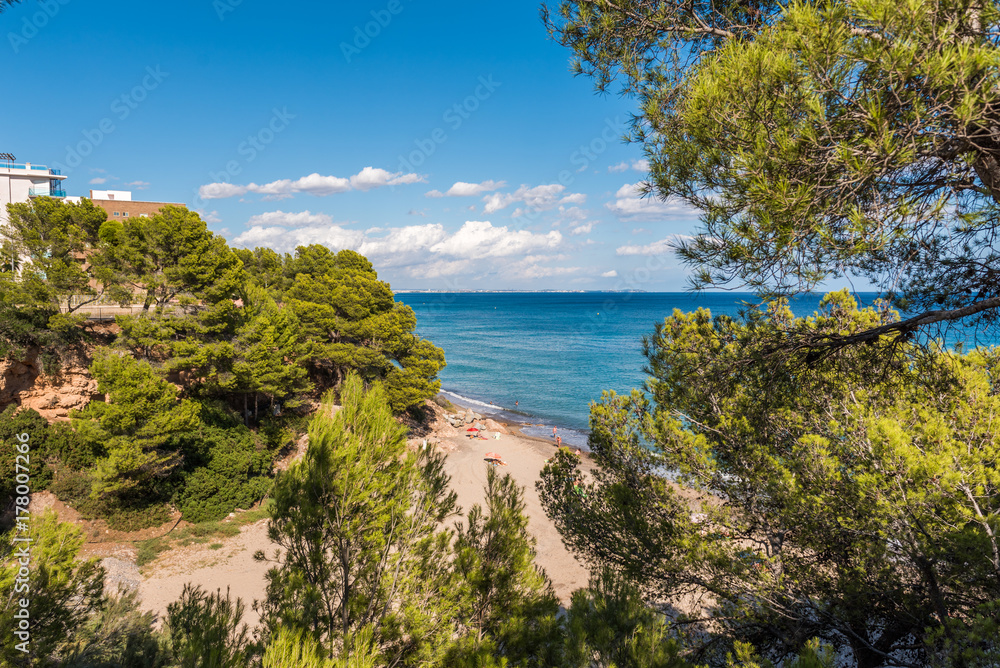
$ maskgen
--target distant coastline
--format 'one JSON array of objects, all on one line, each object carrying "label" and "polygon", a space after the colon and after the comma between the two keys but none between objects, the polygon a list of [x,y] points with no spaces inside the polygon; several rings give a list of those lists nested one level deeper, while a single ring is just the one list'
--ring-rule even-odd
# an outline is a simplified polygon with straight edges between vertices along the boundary
[{"label": "distant coastline", "polygon": [[568,290],[558,289],[536,290],[498,290],[494,289],[468,290],[404,289],[397,289],[392,291],[395,294],[473,294],[477,293],[498,294],[531,294],[554,293],[594,294],[613,293],[617,294],[626,293],[645,293],[648,291],[642,290],[627,289],[619,290]]}]

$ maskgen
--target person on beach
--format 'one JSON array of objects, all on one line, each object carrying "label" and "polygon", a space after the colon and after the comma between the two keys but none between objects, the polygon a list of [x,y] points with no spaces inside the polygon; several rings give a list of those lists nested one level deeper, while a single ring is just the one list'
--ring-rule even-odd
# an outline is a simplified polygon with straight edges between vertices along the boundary
[{"label": "person on beach", "polygon": [[561,436],[557,436],[556,439],[557,447],[561,447],[562,443],[561,438]]},{"label": "person on beach", "polygon": [[552,430],[552,434],[553,438],[556,438],[557,428],[558,427],[553,426]]}]

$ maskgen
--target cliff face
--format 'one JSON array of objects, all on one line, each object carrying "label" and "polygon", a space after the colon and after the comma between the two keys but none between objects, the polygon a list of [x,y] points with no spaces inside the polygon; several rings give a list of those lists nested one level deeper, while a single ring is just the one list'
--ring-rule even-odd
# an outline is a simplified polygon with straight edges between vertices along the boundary
[{"label": "cliff face", "polygon": [[0,360],[0,411],[11,404],[33,409],[50,421],[67,419],[71,410],[83,408],[94,397],[98,395],[96,380],[91,377],[88,371],[88,362],[82,355],[70,353],[64,356],[61,368],[54,374],[43,373],[38,349],[29,349],[21,360]]}]

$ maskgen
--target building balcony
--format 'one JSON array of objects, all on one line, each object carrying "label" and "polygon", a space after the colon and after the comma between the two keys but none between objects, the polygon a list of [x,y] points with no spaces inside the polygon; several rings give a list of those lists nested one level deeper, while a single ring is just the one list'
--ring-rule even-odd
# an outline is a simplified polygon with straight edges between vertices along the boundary
[{"label": "building balcony", "polygon": [[66,198],[66,190],[46,187],[29,188],[29,197],[39,197],[44,196],[58,198]]}]

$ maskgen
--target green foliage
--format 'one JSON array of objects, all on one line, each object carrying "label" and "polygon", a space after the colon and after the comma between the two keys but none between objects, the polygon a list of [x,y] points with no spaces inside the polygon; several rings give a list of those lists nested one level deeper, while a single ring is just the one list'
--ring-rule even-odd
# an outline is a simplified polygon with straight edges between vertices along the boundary
[{"label": "green foliage", "polygon": [[71,311],[94,301],[103,293],[103,287],[99,289],[91,286],[91,279],[98,276],[102,286],[113,284],[113,277],[104,265],[102,252],[93,250],[101,243],[97,233],[106,218],[106,212],[86,199],[77,204],[41,196],[28,202],[8,205],[9,225],[5,230],[9,243],[28,259],[21,268],[20,283],[29,285],[31,289],[20,291],[21,296],[28,299],[17,303],[27,306],[45,306],[58,310],[61,306]]},{"label": "green foliage", "polygon": [[[0,625],[8,636],[0,646],[0,664],[14,666],[43,665],[56,655],[60,647],[80,630],[89,616],[99,608],[102,602],[104,571],[95,560],[77,560],[83,541],[82,533],[71,524],[60,523],[52,510],[29,518],[27,534],[12,531],[0,537]],[[19,626],[15,614],[22,609],[18,602],[23,598],[30,600],[30,640],[28,654],[17,651],[12,631]],[[19,537],[31,539],[27,583],[17,582],[23,554],[17,551],[27,544],[15,540]]]},{"label": "green foliage", "polygon": [[53,306],[21,306],[11,303],[23,292],[22,286],[0,275],[0,358],[21,362],[29,359],[37,350],[37,360],[40,366],[39,371],[51,374],[57,373],[61,366],[61,355],[65,349],[80,341],[84,336],[81,330],[51,329],[49,325],[50,320],[59,314]]},{"label": "green foliage", "polygon": [[275,503],[268,536],[284,550],[275,556],[279,563],[268,572],[267,597],[262,606],[263,620],[272,631],[280,626],[307,633],[323,645],[328,657],[347,657],[351,646],[371,630],[375,646],[385,662],[429,660],[439,652],[450,632],[450,577],[446,563],[449,534],[438,530],[439,524],[455,510],[455,493],[449,493],[440,455],[421,460],[405,449],[405,429],[395,421],[381,386],[376,385],[366,391],[360,378],[351,374],[344,382],[341,395],[342,410],[331,416],[332,402],[327,400],[309,427],[310,444],[305,457],[276,479],[273,495]]},{"label": "green foliage", "polygon": [[571,605],[566,614],[567,655],[565,665],[583,668],[598,668],[614,666],[628,666],[636,668],[685,668],[692,666],[680,657],[680,644],[671,634],[663,615],[648,607],[635,587],[608,568],[590,579],[589,588],[574,591]]},{"label": "green foliage", "polygon": [[59,665],[68,668],[155,668],[166,667],[167,657],[160,645],[159,636],[153,629],[155,614],[139,611],[139,595],[133,590],[105,598],[100,609],[93,613],[75,634],[70,639],[61,653],[62,657]]},{"label": "green foliage", "polygon": [[235,393],[254,396],[255,418],[257,413],[258,398],[262,395],[270,401],[281,400],[289,407],[299,405],[298,396],[311,389],[305,365],[308,347],[299,340],[300,326],[295,316],[287,310],[282,310],[262,288],[252,287],[247,290],[247,303],[244,309],[243,322],[237,331],[233,342],[234,356],[229,372],[221,384],[223,388]]},{"label": "green foliage", "polygon": [[262,660],[262,668],[375,668],[381,665],[377,660],[377,653],[374,647],[370,630],[363,630],[355,641],[348,657],[333,659],[326,658],[322,646],[302,630],[296,632],[281,626],[268,644]]},{"label": "green foliage", "polygon": [[398,412],[434,396],[441,387],[436,375],[444,365],[444,355],[440,349],[414,335],[416,320],[411,308],[396,302],[388,284],[379,280],[370,262],[356,252],[344,250],[334,255],[323,246],[297,248],[296,258],[288,262],[288,273],[295,272],[284,297],[301,324],[303,336],[312,346],[311,362],[319,371],[331,375],[338,384],[349,371],[354,371],[367,381],[382,380],[393,409]]},{"label": "green foliage", "polygon": [[266,495],[272,485],[270,475],[275,452],[259,442],[248,428],[238,423],[225,425],[202,425],[185,442],[187,472],[181,475],[182,482],[173,500],[188,521],[197,522],[221,519],[237,508],[248,509]]},{"label": "green foliage", "polygon": [[267,290],[274,296],[279,295],[285,269],[284,260],[281,255],[269,248],[258,247],[252,250],[246,249],[235,249],[234,251],[241,260],[252,282],[258,286]]},{"label": "green foliage", "polygon": [[258,649],[253,642],[249,629],[242,621],[245,606],[240,598],[231,599],[228,590],[224,597],[219,589],[214,593],[206,593],[200,587],[186,584],[179,600],[168,605],[165,626],[165,633],[173,665],[179,668],[246,668],[258,653]]},{"label": "green foliage", "polygon": [[698,286],[747,285],[764,294],[809,291],[831,278],[862,275],[910,312],[977,305],[972,310],[938,315],[947,320],[995,321],[1000,302],[995,273],[998,251],[995,239],[1000,204],[1000,164],[992,132],[997,117],[996,92],[1000,77],[1000,51],[994,38],[1000,19],[997,2],[868,0],[861,2],[778,0],[722,1],[703,6],[677,0],[631,0],[619,3],[566,0],[547,18],[556,38],[574,51],[578,71],[593,76],[602,91],[619,78],[625,93],[639,98],[629,138],[642,144],[650,163],[650,193],[700,209],[702,229],[679,253],[695,269],[694,282]]},{"label": "green foliage", "polygon": [[178,400],[176,387],[158,377],[149,364],[105,349],[95,351],[91,372],[98,381],[98,389],[107,395],[108,402],[93,402],[74,416],[74,427],[89,442],[102,444],[103,452],[94,472],[93,497],[126,496],[156,478],[164,478],[181,463],[173,443],[175,437],[192,431],[198,426],[198,405],[189,400]]},{"label": "green foliage", "polygon": [[487,471],[486,496],[486,512],[476,503],[468,513],[468,527],[460,523],[455,546],[455,571],[470,593],[459,617],[480,642],[486,640],[498,648],[498,653],[516,665],[558,665],[562,631],[557,620],[558,606],[551,583],[543,570],[534,563],[535,540],[528,531],[522,490],[509,474],[500,477],[492,466]]},{"label": "green foliage", "polygon": [[[649,400],[638,391],[627,397],[608,393],[592,407],[590,443],[599,464],[583,496],[573,492],[577,461],[562,452],[545,470],[539,485],[544,505],[573,549],[594,565],[610,565],[641,585],[645,595],[669,602],[685,592],[712,595],[713,642],[704,647],[705,658],[721,665],[721,648],[748,642],[773,662],[798,656],[811,638],[822,637],[860,666],[877,666],[929,643],[931,652],[944,624],[971,630],[978,610],[1000,598],[996,537],[1000,524],[1000,436],[996,431],[995,352],[914,354],[872,379],[872,351],[858,350],[805,365],[775,352],[775,341],[804,330],[822,335],[856,331],[878,325],[888,314],[860,309],[845,292],[825,297],[819,314],[796,320],[782,303],[744,322],[711,318],[707,312],[672,315],[646,342]],[[681,483],[701,493],[697,501],[684,500],[662,473],[674,470]]]},{"label": "green foliage", "polygon": [[140,293],[145,312],[154,306],[162,308],[178,297],[188,295],[209,305],[214,305],[225,299],[235,299],[247,279],[242,263],[221,237],[215,236],[199,216],[183,207],[165,206],[158,214],[148,217],[131,217],[123,223],[101,230],[101,236],[109,239],[109,262],[128,289],[119,298],[131,302],[135,292]]},{"label": "green foliage", "polygon": [[[16,485],[15,476],[17,472],[16,462],[25,467],[19,471],[29,473],[32,491],[40,491],[46,488],[52,479],[52,472],[45,462],[50,451],[49,442],[50,429],[47,421],[34,410],[15,412],[18,407],[10,405],[0,415],[0,508],[6,508],[13,498]],[[16,438],[19,434],[28,434],[30,451],[18,457],[18,451],[14,448],[23,441]]]}]

